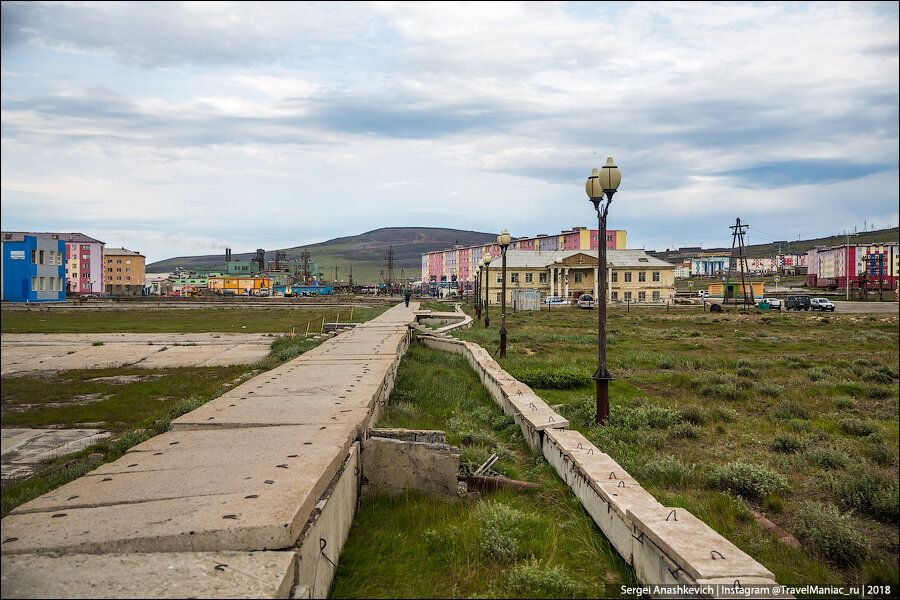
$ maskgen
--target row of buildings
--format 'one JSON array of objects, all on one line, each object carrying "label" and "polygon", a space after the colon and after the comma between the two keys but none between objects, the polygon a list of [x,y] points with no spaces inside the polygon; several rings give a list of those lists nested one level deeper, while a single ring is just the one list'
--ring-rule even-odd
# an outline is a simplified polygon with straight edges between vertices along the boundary
[{"label": "row of buildings", "polygon": [[900,254],[897,242],[870,244],[846,244],[829,247],[817,247],[807,252],[807,262],[809,266],[806,283],[811,287],[846,290],[895,290],[898,285],[898,271],[900,271]]},{"label": "row of buildings", "polygon": [[145,294],[145,258],[141,253],[123,248],[106,247],[105,243],[80,233],[1,232],[0,239],[2,262],[2,293],[2,300],[24,302],[61,301],[68,295],[96,295],[139,296]]},{"label": "row of buildings", "polygon": [[[542,234],[514,240],[507,249],[507,302],[511,302],[523,290],[535,291],[543,295],[572,300],[589,293],[596,298],[599,290],[598,231],[582,227],[576,227],[551,236]],[[663,303],[672,299],[675,293],[675,265],[652,256],[640,249],[626,249],[626,232],[622,230],[609,230],[605,241],[607,250],[607,297],[610,301]],[[488,299],[491,304],[501,302],[502,266],[498,244],[484,244],[430,252],[422,254],[422,284],[424,291],[434,293],[441,289],[472,289],[483,256],[487,253],[496,258],[489,266],[486,277]]]}]

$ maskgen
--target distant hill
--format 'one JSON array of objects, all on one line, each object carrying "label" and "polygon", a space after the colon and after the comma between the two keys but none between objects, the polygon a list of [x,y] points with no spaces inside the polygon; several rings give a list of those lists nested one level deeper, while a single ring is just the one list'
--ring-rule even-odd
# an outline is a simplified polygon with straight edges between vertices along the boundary
[{"label": "distant hill", "polygon": [[[391,227],[370,231],[359,235],[342,237],[315,244],[279,249],[287,254],[288,260],[298,259],[304,250],[309,251],[311,260],[316,262],[328,281],[334,280],[334,267],[338,266],[338,279],[348,280],[351,266],[354,282],[372,283],[380,280],[380,271],[385,268],[385,257],[389,246],[393,246],[395,257],[395,277],[400,278],[402,268],[407,279],[417,280],[421,275],[421,254],[431,251],[445,249],[458,245],[467,246],[496,241],[496,234],[443,228],[409,227]],[[147,265],[146,270],[151,273],[169,272],[178,267],[194,270],[216,269],[224,266],[224,253],[215,255],[176,257]],[[254,253],[232,254],[233,260],[250,260]],[[274,260],[275,249],[266,251],[266,260]]]},{"label": "distant hill", "polygon": [[[818,246],[832,246],[847,243],[846,233],[818,238],[803,240],[788,240],[771,242],[746,246],[751,258],[771,257],[778,253],[779,244],[782,252],[786,254],[804,253]],[[862,232],[850,235],[851,244],[862,244],[884,242],[900,242],[900,228],[891,228]],[[658,251],[650,253],[663,259],[673,261],[696,254],[697,250],[682,248],[676,250]],[[700,251],[706,253],[721,252],[727,254],[731,253],[731,246],[722,248],[704,248]]]}]

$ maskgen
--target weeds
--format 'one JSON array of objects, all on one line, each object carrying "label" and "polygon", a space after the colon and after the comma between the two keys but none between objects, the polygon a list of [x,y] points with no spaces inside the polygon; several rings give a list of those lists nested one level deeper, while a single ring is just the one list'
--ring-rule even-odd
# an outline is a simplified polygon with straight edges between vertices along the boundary
[{"label": "weeds", "polygon": [[836,506],[807,501],[802,504],[796,513],[795,532],[801,540],[811,545],[824,556],[839,565],[850,566],[860,563],[868,554],[868,548],[863,537],[848,515],[840,513]]},{"label": "weeds", "polygon": [[745,498],[758,500],[764,498],[769,494],[789,491],[789,485],[784,476],[764,466],[739,462],[731,462],[715,470],[710,477],[709,484],[714,488],[730,492]]}]

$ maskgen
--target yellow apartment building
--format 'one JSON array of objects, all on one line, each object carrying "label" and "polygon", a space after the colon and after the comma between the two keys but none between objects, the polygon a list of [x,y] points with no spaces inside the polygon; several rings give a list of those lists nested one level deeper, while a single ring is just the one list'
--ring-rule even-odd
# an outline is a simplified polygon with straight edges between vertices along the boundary
[{"label": "yellow apartment building", "polygon": [[145,277],[145,257],[138,252],[122,248],[107,248],[103,252],[103,277],[105,291],[114,296],[141,296],[143,293]]}]

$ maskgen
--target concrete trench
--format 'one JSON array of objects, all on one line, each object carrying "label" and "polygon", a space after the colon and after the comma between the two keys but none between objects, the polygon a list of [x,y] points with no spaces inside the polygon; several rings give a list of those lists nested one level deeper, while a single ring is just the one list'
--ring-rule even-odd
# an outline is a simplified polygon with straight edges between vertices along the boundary
[{"label": "concrete trench", "polygon": [[391,392],[399,363],[409,344],[416,303],[408,307],[396,306],[377,318],[340,333],[292,361],[254,377],[172,423],[171,430],[130,449],[122,458],[21,506],[1,521],[2,598],[55,597],[222,597],[325,598],[356,510],[361,481],[360,448]]}]

